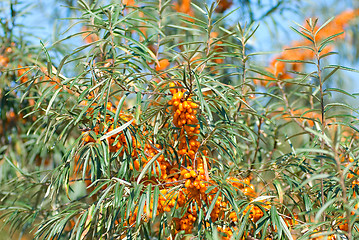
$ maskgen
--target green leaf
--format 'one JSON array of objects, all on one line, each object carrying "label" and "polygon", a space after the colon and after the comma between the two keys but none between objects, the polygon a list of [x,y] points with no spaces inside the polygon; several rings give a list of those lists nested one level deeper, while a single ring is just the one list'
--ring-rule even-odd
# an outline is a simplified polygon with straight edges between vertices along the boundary
[{"label": "green leaf", "polygon": [[328,88],[323,91],[325,92],[332,92],[332,91],[341,93],[350,97],[355,98],[356,98],[355,96],[349,93],[342,89],[334,88]]},{"label": "green leaf", "polygon": [[50,101],[45,112],[45,115],[48,115],[49,111],[50,110],[52,105],[56,98],[58,94],[62,89],[63,88],[59,88],[59,90],[58,88],[56,92],[55,92],[50,100]]},{"label": "green leaf", "polygon": [[137,92],[136,101],[136,114],[135,116],[136,122],[139,122],[141,110],[141,102],[142,98],[140,97],[142,97],[141,92]]},{"label": "green leaf", "polygon": [[279,216],[280,224],[286,236],[287,236],[289,240],[293,240],[293,238],[285,222],[281,216]]},{"label": "green leaf", "polygon": [[229,12],[228,14],[224,15],[217,20],[213,23],[213,26],[215,26],[224,19],[226,18],[233,13],[239,9],[241,7],[237,7],[237,8]]},{"label": "green leaf", "polygon": [[343,108],[348,109],[354,112],[357,112],[357,110],[351,106],[347,104],[343,103],[329,103],[325,105],[325,107],[324,111],[326,112],[330,109],[334,107]]},{"label": "green leaf", "polygon": [[127,128],[134,120],[135,119],[131,119],[131,120],[127,122],[119,127],[111,131],[99,138],[100,142],[101,141],[110,137],[116,134],[117,134]]},{"label": "green leaf", "polygon": [[316,63],[311,61],[299,60],[294,60],[280,59],[276,59],[276,60],[281,62],[296,63],[304,63],[316,65]]},{"label": "green leaf", "polygon": [[40,39],[40,42],[42,46],[43,50],[45,53],[47,61],[47,71],[50,76],[52,75],[52,64],[50,56],[42,41]]},{"label": "green leaf", "polygon": [[319,31],[320,31],[332,21],[335,17],[331,17],[331,18],[327,20],[324,24],[321,25],[315,33],[315,37],[317,35]]},{"label": "green leaf", "polygon": [[326,173],[322,173],[324,174],[318,174],[311,176],[304,181],[295,189],[294,190],[294,191],[298,191],[299,190],[307,184],[316,180],[321,179],[325,179],[329,177],[330,177],[330,175]]},{"label": "green leaf", "polygon": [[18,167],[5,155],[4,157],[5,159],[10,165],[12,167],[18,172],[22,175],[24,176],[28,176],[30,175],[26,174]]},{"label": "green leaf", "polygon": [[358,70],[351,68],[338,65],[329,65],[322,68],[324,69],[337,68],[343,70],[354,72],[359,73],[359,70]]},{"label": "green leaf", "polygon": [[204,109],[204,107],[207,111],[206,112],[208,115],[210,121],[214,120],[213,119],[212,113],[207,102],[206,100],[205,102],[203,95],[200,83],[198,78],[195,74],[196,83],[198,91],[198,94],[201,106],[201,109]]},{"label": "green leaf", "polygon": [[[158,185],[156,185],[154,189],[153,196],[153,203],[152,216],[154,216],[158,215],[157,214],[158,201],[160,192]],[[156,218],[154,217],[152,218],[152,222],[154,222]]]},{"label": "green leaf", "polygon": [[81,240],[82,237],[81,236],[84,231],[85,225],[86,220],[89,213],[89,212],[87,209],[84,214],[83,213],[80,219],[79,226],[79,228],[77,228],[76,240]]},{"label": "green leaf", "polygon": [[321,59],[332,55],[339,54],[336,52],[330,52],[326,53],[320,56],[319,59]]},{"label": "green leaf", "polygon": [[[304,38],[308,40],[314,44],[314,42],[312,38],[304,34],[296,29],[292,27],[290,27],[291,29]],[[304,27],[301,28],[306,29]]]},{"label": "green leaf", "polygon": [[320,208],[315,217],[315,221],[318,222],[322,216],[322,215],[327,208],[331,206],[333,206],[333,205],[337,200],[335,197],[334,199],[330,199],[330,200],[327,199],[324,205]]},{"label": "green leaf", "polygon": [[336,34],[335,34],[326,38],[327,39],[322,40],[321,44],[320,45],[319,52],[323,51],[322,50],[326,45],[326,43],[330,41],[334,38],[338,36],[343,34],[345,32],[341,32]]},{"label": "green leaf", "polygon": [[211,215],[211,213],[215,205],[220,193],[220,191],[217,191],[217,192],[210,205],[207,211],[207,213],[205,217],[205,220],[208,221],[210,219]]},{"label": "green leaf", "polygon": [[163,154],[163,151],[161,151],[159,152],[149,160],[141,172],[137,180],[137,184],[139,184],[144,176],[147,172],[148,170],[160,155]]},{"label": "green leaf", "polygon": [[338,70],[339,70],[339,67],[337,67],[333,69],[329,74],[325,75],[325,76],[322,81],[323,83],[327,80]]},{"label": "green leaf", "polygon": [[234,238],[237,240],[241,239],[243,235],[245,230],[248,225],[247,223],[248,223],[249,216],[251,212],[249,209],[246,214],[245,213],[244,217],[242,217],[240,226],[237,236]]}]

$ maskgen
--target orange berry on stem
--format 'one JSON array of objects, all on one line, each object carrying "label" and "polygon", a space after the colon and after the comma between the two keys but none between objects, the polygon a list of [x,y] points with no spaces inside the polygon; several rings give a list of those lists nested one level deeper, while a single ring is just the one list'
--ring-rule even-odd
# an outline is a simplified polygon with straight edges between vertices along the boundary
[{"label": "orange berry on stem", "polygon": [[185,183],[185,187],[188,188],[191,186],[191,180],[188,179]]},{"label": "orange berry on stem", "polygon": [[[191,177],[195,178],[197,175],[197,173],[193,170],[191,170],[190,173]],[[191,151],[190,150],[190,152],[191,152]],[[193,151],[192,150],[192,152],[193,152]]]},{"label": "orange berry on stem", "polygon": [[[188,179],[191,178],[191,174],[187,172],[187,173],[184,174],[184,178]],[[191,170],[191,172],[192,172],[192,171]]]}]

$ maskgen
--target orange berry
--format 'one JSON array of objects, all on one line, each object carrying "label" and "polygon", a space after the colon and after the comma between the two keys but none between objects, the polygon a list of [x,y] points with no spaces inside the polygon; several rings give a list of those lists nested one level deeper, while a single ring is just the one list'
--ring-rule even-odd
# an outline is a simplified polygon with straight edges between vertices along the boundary
[{"label": "orange berry", "polygon": [[137,170],[139,170],[140,166],[140,164],[138,160],[135,160],[134,163],[134,168]]},{"label": "orange berry", "polygon": [[159,65],[156,66],[156,71],[160,71],[165,69],[170,65],[170,61],[169,63],[168,59],[162,59],[159,61]]},{"label": "orange berry", "polygon": [[184,175],[189,172],[185,169],[184,169],[182,170],[181,171],[181,175]]},{"label": "orange berry", "polygon": [[186,149],[182,149],[178,151],[179,156],[180,155],[182,155],[186,154],[187,150],[186,152]]},{"label": "orange berry", "polygon": [[183,107],[186,109],[190,108],[190,106],[187,101],[184,101],[183,103]]},{"label": "orange berry", "polygon": [[195,103],[191,102],[190,104],[192,108],[198,108],[198,105]]},{"label": "orange berry", "polygon": [[[187,173],[184,174],[184,178],[187,179],[191,178],[191,174],[187,172]],[[192,171],[191,170],[191,172],[192,172]]]},{"label": "orange berry", "polygon": [[[190,170],[190,174],[194,179],[197,175],[197,174],[193,169],[191,172]],[[191,151],[190,150],[190,152],[191,152]],[[192,152],[193,152],[193,151],[192,150]]]}]

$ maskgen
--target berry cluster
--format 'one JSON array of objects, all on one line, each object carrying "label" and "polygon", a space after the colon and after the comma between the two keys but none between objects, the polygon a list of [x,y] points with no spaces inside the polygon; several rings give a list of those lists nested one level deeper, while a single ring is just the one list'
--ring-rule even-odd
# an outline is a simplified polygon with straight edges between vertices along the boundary
[{"label": "berry cluster", "polygon": [[[291,60],[299,60],[304,61],[313,59],[315,57],[315,53],[308,49],[300,48],[298,47],[305,46],[311,46],[312,42],[306,39],[301,41],[294,41],[289,48],[293,48],[285,51],[283,53],[275,57],[271,60],[270,65],[266,70],[271,73],[276,77],[274,78],[268,76],[264,76],[265,81],[254,80],[255,84],[265,86],[267,85],[268,80],[283,79],[281,80],[294,78],[290,71],[300,72],[303,68],[303,63],[298,62],[289,64],[278,60],[278,59]],[[334,20],[328,24],[316,34],[316,41],[319,41],[344,31],[344,30],[348,25],[349,22],[359,16],[359,8],[354,10],[347,10],[336,16]],[[333,50],[333,46],[328,46],[320,52],[321,56]],[[344,34],[337,36],[337,38],[344,38]],[[315,31],[319,29],[319,25],[315,30]],[[274,86],[274,83],[269,84]]]},{"label": "berry cluster", "polygon": [[[133,136],[130,145],[123,132],[116,133],[108,137],[109,151],[121,155],[125,153],[130,154],[133,160],[130,164],[130,170],[140,172],[150,163],[148,174],[139,181],[146,186],[150,183],[157,183],[160,188],[160,193],[157,204],[157,208],[153,209],[153,198],[150,202],[148,207],[146,202],[142,210],[142,215],[138,216],[139,211],[138,206],[134,208],[124,226],[132,227],[139,217],[145,222],[161,214],[177,209],[182,213],[180,217],[174,217],[171,223],[174,235],[182,233],[191,234],[197,224],[199,210],[203,211],[205,216],[211,205],[210,219],[205,222],[206,226],[215,226],[229,218],[230,226],[220,226],[218,229],[223,239],[230,239],[238,228],[238,218],[237,213],[233,211],[229,202],[221,192],[215,181],[210,178],[209,172],[211,168],[207,150],[201,144],[200,126],[198,118],[199,113],[198,104],[193,100],[193,96],[179,83],[172,82],[169,86],[172,98],[167,104],[172,107],[168,111],[172,116],[172,121],[174,134],[170,144],[175,148],[167,149],[166,145],[158,143],[154,144],[148,131],[143,132],[144,139],[141,145]],[[226,182],[251,200],[257,195],[249,177],[242,179],[234,177],[229,177]],[[114,130],[114,120],[110,115],[105,117],[99,116],[107,120],[103,124],[99,119],[92,131],[97,135],[104,135]],[[269,203],[263,203],[263,209],[251,203],[244,211],[244,215],[250,210],[249,217],[254,224],[264,216],[264,211],[269,209]],[[88,144],[97,141],[85,130],[83,138],[84,144]],[[130,121],[132,116],[121,113],[119,118],[125,121]],[[114,106],[108,102],[106,106],[109,111],[115,112]],[[169,155],[178,155],[177,161],[172,161]],[[94,109],[90,106],[87,113],[93,115]],[[86,176],[90,177],[90,169],[86,169]],[[133,122],[131,126],[136,131],[137,125]],[[133,150],[128,150],[131,143]],[[176,191],[171,188],[179,186]],[[88,102],[83,103],[86,107]],[[137,181],[135,176],[133,181]],[[167,124],[163,126],[168,128]]]},{"label": "berry cluster", "polygon": [[[129,151],[129,144],[124,133],[122,131],[112,135],[107,138],[109,145],[109,152],[116,152],[121,151],[120,156],[124,155],[124,151]],[[106,116],[106,122],[104,125],[99,118],[96,125],[93,127],[92,131],[97,135],[103,134],[104,135],[114,130],[114,121],[113,117]],[[83,133],[83,141],[85,144],[91,142],[95,142],[95,139],[89,134],[89,130],[85,130]],[[137,154],[136,147],[137,143],[134,137],[132,137],[132,141],[131,143],[133,147],[132,148],[131,156],[135,156]],[[119,119],[125,122],[132,120],[132,116],[124,114],[120,114]],[[109,111],[115,112],[114,107],[109,101],[106,106]],[[94,109],[91,107],[87,110],[89,115],[93,115]],[[83,105],[87,105],[87,102],[84,102]],[[133,120],[132,124],[134,125],[135,123]]]}]

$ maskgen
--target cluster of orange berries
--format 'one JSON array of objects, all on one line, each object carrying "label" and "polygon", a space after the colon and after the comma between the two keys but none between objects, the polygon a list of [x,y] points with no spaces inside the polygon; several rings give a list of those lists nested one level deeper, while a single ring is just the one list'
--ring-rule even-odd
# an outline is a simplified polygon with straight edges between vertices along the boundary
[{"label": "cluster of orange berries", "polygon": [[[198,122],[197,113],[198,104],[194,103],[191,96],[187,95],[185,90],[180,84],[176,84],[172,82],[169,86],[173,98],[168,102],[172,107],[173,119],[173,123],[180,133],[176,136],[179,141],[178,154],[188,162],[186,166],[182,165],[179,180],[184,180],[184,186],[179,193],[178,205],[182,206],[192,201],[199,207],[203,209],[204,205],[209,206],[215,201],[214,206],[210,215],[212,223],[225,217],[225,213],[228,208],[228,201],[220,195],[216,196],[219,190],[216,187],[206,194],[207,189],[212,185],[214,185],[214,181],[209,178],[208,171],[210,168],[201,158],[197,156],[201,145],[198,140],[198,136],[200,132],[200,127]],[[186,212],[184,216],[176,221],[176,233],[183,230],[187,233],[191,233],[193,228],[193,224],[196,220],[196,216],[195,212],[192,208]],[[234,177],[230,177],[228,182],[249,197],[254,197],[256,194],[254,190],[254,186],[250,183],[250,178],[240,180]],[[223,239],[228,239],[234,234],[230,228],[219,228],[225,232]],[[253,215],[253,220],[257,221],[260,218],[258,210],[255,208],[250,210]],[[200,152],[205,156],[208,154],[203,150]],[[233,222],[237,222],[237,219],[232,218]],[[235,213],[230,215],[236,217]]]},{"label": "cluster of orange berries", "polygon": [[[201,143],[198,140],[198,134],[200,133],[197,115],[197,111],[198,105],[192,101],[191,96],[185,94],[185,89],[177,89],[182,86],[176,87],[176,84],[172,82],[169,86],[173,98],[167,103],[172,106],[173,120],[173,124],[178,130],[179,134],[176,135],[179,141],[178,149],[178,153],[187,164],[187,166],[183,165],[180,167],[184,168],[180,172],[180,180],[185,180],[184,187],[180,192],[182,202],[181,200],[178,205],[183,206],[186,202],[195,201],[201,206],[203,200],[205,201],[207,196],[204,194],[207,189],[208,183],[207,184],[208,179],[205,173],[203,161],[198,157],[196,157]],[[187,233],[191,233],[194,223],[197,218],[194,209],[191,209],[186,212],[182,218],[176,221],[176,233],[183,230]]]},{"label": "cluster of orange berries", "polygon": [[[219,194],[215,200],[218,189],[213,189],[208,193],[206,194],[208,187],[214,183],[209,177],[208,172],[209,168],[199,156],[198,157],[200,144],[198,140],[198,136],[200,132],[200,126],[198,122],[197,113],[198,104],[194,103],[190,95],[186,95],[186,91],[182,89],[180,83],[176,88],[176,84],[172,82],[170,85],[172,95],[172,99],[168,103],[172,106],[173,120],[173,125],[177,128],[179,133],[177,136],[179,142],[178,149],[178,153],[187,164],[181,166],[182,168],[179,180],[184,180],[184,188],[182,188],[179,194],[182,198],[178,200],[179,206],[184,206],[186,203],[195,202],[197,206],[203,208],[203,202],[207,206],[211,205],[212,201],[216,201],[210,215],[212,222],[217,221],[221,216],[224,217],[224,210],[227,206],[227,202]],[[192,208],[186,212],[185,215],[176,222],[176,233],[183,230],[187,233],[191,233],[193,228],[193,223],[196,221],[197,215]],[[206,157],[207,153],[204,149],[201,153]]]},{"label": "cluster of orange berries", "polygon": [[[246,178],[242,180],[233,177],[229,177],[227,181],[228,183],[237,188],[245,195],[251,197],[255,197],[256,195],[256,191],[255,193],[254,187],[250,182],[251,178],[249,177]],[[262,210],[258,206],[254,205],[248,205],[246,209],[244,210],[243,214],[245,214],[249,211],[250,211],[249,218],[255,223],[261,218],[262,218],[264,214]],[[234,223],[238,221],[237,215],[234,211],[229,214],[229,217]],[[264,209],[269,209],[269,207],[264,207]],[[267,203],[267,206],[269,206],[269,203]]]},{"label": "cluster of orange berries", "polygon": [[7,67],[9,62],[9,58],[5,56],[1,55],[0,56],[0,68]]},{"label": "cluster of orange berries", "polygon": [[244,210],[243,214],[245,214],[250,210],[249,218],[254,222],[256,222],[261,218],[262,218],[264,214],[262,210],[257,206],[256,205],[252,206],[250,205]]},{"label": "cluster of orange berries", "polygon": [[[193,229],[198,217],[198,208],[202,208],[205,212],[208,207],[215,201],[210,216],[213,223],[224,218],[230,207],[227,200],[220,194],[218,194],[219,188],[214,188],[207,192],[208,188],[216,183],[209,178],[208,170],[211,168],[203,158],[207,156],[207,150],[200,150],[201,145],[199,141],[200,127],[198,119],[198,104],[194,102],[191,96],[185,91],[181,85],[173,82],[169,85],[172,98],[168,103],[171,107],[171,112],[173,116],[172,122],[175,127],[175,142],[178,142],[177,149],[178,156],[180,157],[179,161],[173,162],[167,159],[164,153],[158,156],[163,149],[162,144],[153,144],[150,140],[150,136],[145,136],[146,138],[143,151],[136,151],[141,145],[132,137],[132,142],[133,150],[131,154],[133,161],[130,165],[130,169],[139,171],[152,162],[153,157],[157,156],[155,163],[151,167],[148,177],[141,178],[141,183],[146,184],[152,182],[158,183],[160,187],[160,195],[158,201],[158,206],[156,210],[153,209],[153,199],[151,199],[150,206],[145,205],[142,216],[138,216],[139,209],[136,207],[129,217],[129,227],[133,225],[139,217],[144,221],[159,215],[165,212],[169,212],[174,208],[181,208],[184,212],[182,217],[178,218],[174,218],[174,234],[181,232],[188,234],[192,233]],[[120,132],[113,135],[108,138],[110,152],[116,152],[121,151],[122,154],[129,149],[124,133]],[[234,177],[228,179],[229,183],[248,197],[255,197],[254,187],[250,182],[250,177],[240,180]],[[97,134],[105,134],[113,130],[114,120],[110,117],[106,117],[106,124],[97,124],[93,130]],[[250,217],[254,223],[263,216],[263,212],[257,207],[254,206],[246,210],[251,212]],[[85,144],[96,141],[85,131],[83,138]],[[224,228],[225,233],[223,239],[228,239],[234,234],[230,229]],[[239,221],[233,211],[229,217],[234,225]],[[120,118],[126,121],[133,119],[130,115],[121,114]],[[182,184],[179,191],[170,190],[170,188],[178,184]],[[107,109],[114,112],[115,110],[111,103],[106,105]],[[94,108],[89,108],[89,113],[93,114]],[[89,175],[89,169],[86,169],[86,175]],[[147,135],[147,130],[143,135]],[[173,154],[173,149],[169,151]],[[84,105],[89,104],[85,101]]]},{"label": "cluster of orange berries", "polygon": [[[307,108],[303,109],[297,109],[291,110],[293,109],[289,109],[287,110],[291,112],[284,112],[284,108],[283,107],[279,107],[274,113],[273,115],[278,114],[276,113],[282,114],[281,117],[282,118],[288,121],[293,120],[293,117],[297,119],[298,119],[298,121],[304,124],[305,123],[312,127],[315,125],[316,120],[318,120],[318,122],[321,118],[321,114],[317,112],[311,111],[311,110]],[[329,123],[329,120],[327,120],[327,123]]]},{"label": "cluster of orange berries", "polygon": [[[151,198],[149,205],[145,204],[143,208],[143,214],[140,219],[144,222],[148,222],[150,218],[151,219],[165,212],[170,212],[172,208],[177,207],[175,208],[179,208],[179,207],[176,203],[177,196],[178,194],[173,192],[171,193],[166,190],[168,189],[162,189],[161,191],[160,189],[160,194],[158,200],[158,204],[155,215],[154,212],[155,211],[153,208],[154,205],[153,198]],[[140,207],[136,206],[133,212],[132,211],[128,218],[128,223],[123,221],[123,225],[126,226],[132,227],[135,223],[138,217],[139,208]],[[120,220],[116,220],[116,224],[118,224]],[[125,219],[127,219],[126,216]],[[149,207],[149,212],[148,210]]]},{"label": "cluster of orange berries", "polygon": [[[210,35],[211,39],[210,44],[214,44],[214,47],[213,48],[215,52],[219,52],[222,51],[222,47],[220,45],[224,43],[221,41],[217,41],[216,43],[212,43],[214,42],[212,41],[218,37],[218,32],[211,32]],[[219,55],[218,54],[214,54],[213,59],[214,57],[214,62],[218,64],[220,64],[224,62],[223,58],[219,58]]]},{"label": "cluster of orange berries", "polygon": [[[174,3],[174,8],[176,11],[185,13],[191,16],[195,15],[194,14],[193,10],[191,7],[191,0],[181,0],[179,4],[179,2]],[[223,13],[224,11],[228,9],[232,6],[233,2],[232,0],[217,0],[218,4],[215,10],[215,12],[219,13]]]},{"label": "cluster of orange berries", "polygon": [[222,13],[226,10],[230,8],[232,6],[233,2],[232,0],[218,0],[218,5],[216,9],[215,8],[215,12]]},{"label": "cluster of orange berries", "polygon": [[[4,134],[4,129],[5,131],[13,127],[15,127],[18,122],[25,124],[26,120],[23,118],[24,114],[22,113],[16,114],[14,110],[12,108],[11,110],[6,112],[6,118],[2,121],[1,119],[0,122],[0,135]],[[33,116],[33,120],[35,120],[35,116]]]},{"label": "cluster of orange berries", "polygon": [[[271,73],[276,77],[274,78],[265,76],[263,81],[254,80],[256,84],[266,86],[267,82],[266,80],[285,79],[289,79],[293,77],[288,71],[300,71],[303,67],[303,63],[293,63],[287,64],[287,63],[278,61],[277,59],[292,60],[303,60],[301,61],[309,60],[314,58],[314,52],[308,49],[297,48],[285,51],[271,60],[270,65],[266,70]],[[347,10],[336,16],[336,18],[322,29],[318,33],[315,37],[317,41],[321,40],[344,31],[344,29],[348,24],[352,20],[359,15],[359,8],[354,10]],[[305,46],[309,46],[313,43],[307,39],[299,41],[294,41],[292,45],[287,47],[290,48]],[[331,51],[333,46],[328,46],[322,50],[320,54],[323,55]],[[344,34],[337,37],[339,38],[344,38]],[[317,26],[316,30],[320,28]]]},{"label": "cluster of orange berries", "polygon": [[317,236],[313,235],[315,236],[311,237],[311,240],[336,240],[336,239],[335,235],[323,236]]},{"label": "cluster of orange berries", "polygon": [[[119,132],[107,138],[109,145],[109,151],[114,153],[120,151],[119,156],[123,156],[124,153],[130,154],[134,162],[130,164],[130,169],[139,171],[141,167],[145,167],[158,152],[162,150],[162,146],[159,144],[153,144],[147,139],[144,145],[144,154],[140,156],[140,144],[132,135],[132,152],[129,153],[129,147],[128,140],[123,132]],[[169,183],[176,183],[180,177],[178,163],[172,164],[162,154],[155,159],[158,164],[154,164],[151,173],[153,176],[142,180],[143,184],[147,184],[148,180],[153,180],[154,182]],[[142,218],[145,221],[158,215],[164,212],[169,212],[175,205],[176,199],[184,204],[185,202],[184,196],[178,196],[178,193],[174,194],[169,192],[165,188],[160,190],[160,193],[156,215],[153,212],[153,198],[149,206],[150,212],[147,211],[147,206],[145,205]],[[104,135],[114,130],[114,120],[112,117],[106,116],[106,124],[101,124],[101,120],[98,120],[98,124],[91,130],[97,135]],[[138,216],[138,207],[136,207],[129,217],[129,227],[135,222]],[[96,141],[90,135],[88,131],[83,131],[83,140],[85,144]],[[120,114],[119,118],[125,121],[131,121],[132,116],[125,114]],[[110,102],[106,106],[109,111],[115,112],[116,110]],[[93,115],[94,109],[91,106],[88,110],[89,115]],[[86,176],[89,177],[90,173],[90,169],[86,169]],[[80,104],[87,106],[89,102],[85,101]],[[87,185],[91,184],[91,181],[85,181]],[[132,126],[135,127],[135,122],[132,122]],[[89,99],[94,98],[91,95]],[[144,136],[148,133],[146,130]],[[178,203],[177,208],[181,205]],[[174,186],[169,184],[166,186]]]},{"label": "cluster of orange berries", "polygon": [[[176,11],[184,13],[192,17],[194,17],[194,12],[192,8],[191,7],[191,0],[181,0],[181,3],[175,2],[174,4],[174,8]],[[188,18],[189,21],[193,22],[195,21],[191,18]]]},{"label": "cluster of orange berries", "polygon": [[82,37],[85,43],[89,44],[91,43],[99,40],[99,36],[97,34],[93,33],[88,33],[93,29],[89,28],[91,27],[83,26],[81,30],[83,33],[82,32]]},{"label": "cluster of orange berries", "polygon": [[179,233],[178,232],[183,230],[187,234],[193,233],[192,232],[193,226],[195,222],[197,219],[197,210],[193,208],[195,207],[191,207],[187,209],[187,210],[181,218],[176,218],[174,219],[176,230],[175,229],[175,234]]},{"label": "cluster of orange berries", "polygon": [[[165,158],[163,154],[161,154],[156,160],[158,164],[157,165],[156,163],[151,172],[151,174],[155,175],[158,177],[156,179],[167,183],[176,182],[178,181],[179,177],[178,168],[178,164],[174,163],[172,163]],[[144,150],[146,156],[142,156],[141,161],[144,167],[155,156],[161,149],[162,151],[162,146],[158,144],[154,145],[154,146],[151,144],[146,142]]]},{"label": "cluster of orange berries", "polygon": [[217,229],[218,232],[221,233],[221,239],[224,240],[228,240],[232,239],[233,233],[232,229],[230,227],[226,226],[218,226]]},{"label": "cluster of orange berries", "polygon": [[[109,152],[116,152],[121,150],[120,156],[121,156],[129,149],[127,141],[124,132],[120,132],[112,135],[107,138],[109,145]],[[114,130],[114,120],[112,117],[106,116],[106,124],[101,125],[101,121],[99,119],[96,126],[92,129],[96,135],[102,134],[106,134]],[[96,142],[90,135],[88,131],[83,131],[83,140],[85,144],[91,142]],[[133,136],[132,141],[133,150],[131,153],[132,157],[137,154],[136,147],[138,143]],[[126,122],[130,121],[132,118],[130,115],[120,114],[119,118]],[[115,108],[109,101],[106,106],[109,111],[115,112]],[[90,115],[94,113],[94,109],[90,107],[88,111]],[[85,102],[84,105],[87,105],[87,102]],[[132,124],[136,124],[133,121]]]},{"label": "cluster of orange berries", "polygon": [[[27,82],[29,78],[28,75],[29,74],[26,74],[25,73],[29,71],[29,68],[28,67],[24,67],[20,65],[18,65],[17,75],[20,77],[21,76],[23,77],[20,78],[20,82],[23,83]],[[22,76],[24,73],[25,75],[23,76]]]},{"label": "cluster of orange berries", "polygon": [[206,190],[206,186],[204,182],[205,178],[206,178],[204,173],[203,164],[199,164],[197,171],[193,170],[191,166],[185,168],[181,171],[181,175],[184,180],[185,178],[185,188],[189,189],[190,188],[195,188],[201,192],[203,192]]},{"label": "cluster of orange berries", "polygon": [[[8,67],[8,65],[10,61],[8,56],[5,56],[13,52],[13,48],[11,47],[7,47],[4,51],[4,55],[0,55],[0,69]],[[18,68],[17,72],[17,76],[19,76],[19,77],[24,74],[29,70],[29,68],[25,68],[19,64],[17,67]],[[20,82],[23,83],[29,80],[27,75],[23,75],[25,76],[21,77]],[[15,44],[11,44],[14,46],[15,46]]]},{"label": "cluster of orange berries", "polygon": [[249,177],[242,179],[241,180],[237,178],[233,177],[229,177],[227,180],[228,183],[239,190],[245,195],[251,197],[255,197],[256,195],[255,189],[253,185],[253,184],[250,183],[251,179],[250,175]]},{"label": "cluster of orange berries", "polygon": [[[192,101],[191,97],[184,95],[185,90],[181,90],[171,89],[173,96],[172,100],[169,101],[169,105],[172,105],[174,114],[173,119],[173,124],[178,128],[180,128],[179,141],[180,141],[178,153],[182,156],[187,154],[191,159],[194,159],[195,154],[198,150],[200,144],[197,140],[198,136],[195,135],[200,133],[198,121],[197,117],[196,117],[198,105]],[[170,83],[170,87],[174,87],[174,83]]]},{"label": "cluster of orange berries", "polygon": [[[123,132],[119,132],[108,137],[109,151],[113,153],[120,151],[119,156],[123,156],[125,152],[133,157],[137,157],[137,147],[139,144],[133,136],[131,140],[128,140]],[[114,119],[109,116],[105,116],[106,121],[104,125],[99,118],[97,124],[91,129],[97,136],[106,134],[114,130]],[[82,130],[82,140],[84,145],[96,142],[94,138],[90,134],[89,130]],[[74,167],[73,176],[71,178],[73,181],[75,178],[83,168],[79,162],[79,158],[80,157],[76,156],[74,162]],[[91,174],[89,165],[87,166],[85,174],[85,182],[88,187],[92,182],[90,179]],[[118,118],[126,122],[130,121],[133,118],[129,115],[125,114],[120,114]],[[108,102],[106,105],[107,110],[110,111],[115,112],[115,108],[112,103]],[[88,107],[87,113],[92,116],[94,112],[94,108]],[[89,105],[87,100],[86,100],[79,105],[85,106]],[[131,141],[132,151],[130,152],[129,144],[128,141]],[[93,98],[93,94],[88,97],[89,100]],[[94,189],[93,188],[87,190],[90,192]],[[134,125],[136,121],[132,121],[132,125]],[[94,106],[97,104],[93,104]]]},{"label": "cluster of orange berries", "polygon": [[0,53],[0,69],[8,67],[8,65],[10,61],[9,57],[7,55],[11,54],[13,51],[13,47],[15,47],[15,43],[11,43],[11,47],[6,47],[3,51],[2,56]]}]

